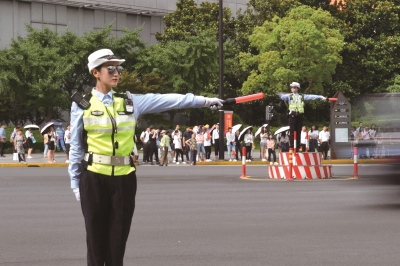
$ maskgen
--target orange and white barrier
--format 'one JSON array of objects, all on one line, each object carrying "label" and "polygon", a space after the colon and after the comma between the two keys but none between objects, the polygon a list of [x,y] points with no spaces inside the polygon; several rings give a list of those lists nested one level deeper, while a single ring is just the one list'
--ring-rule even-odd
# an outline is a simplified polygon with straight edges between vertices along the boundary
[{"label": "orange and white barrier", "polygon": [[[294,154],[289,152],[281,152],[279,155],[279,159],[280,165],[269,165],[269,178],[293,180],[294,177],[296,180],[307,179],[317,179],[332,178],[332,165],[322,165],[322,153],[316,152],[310,152],[298,153]],[[296,161],[296,165],[291,165],[291,156],[295,156]]]},{"label": "orange and white barrier", "polygon": [[[318,165],[322,164],[322,153],[316,152],[306,152],[302,153],[296,153],[296,161],[297,165]],[[281,152],[279,155],[279,161],[281,165],[289,165],[289,154],[291,153],[285,152]]]},{"label": "orange and white barrier", "polygon": [[292,173],[292,178],[290,172],[290,165],[269,165],[269,177],[276,179],[283,179],[292,180],[293,176],[296,180],[309,179],[324,179],[332,177],[332,165],[323,165],[315,166],[317,165],[307,166],[293,166]]}]

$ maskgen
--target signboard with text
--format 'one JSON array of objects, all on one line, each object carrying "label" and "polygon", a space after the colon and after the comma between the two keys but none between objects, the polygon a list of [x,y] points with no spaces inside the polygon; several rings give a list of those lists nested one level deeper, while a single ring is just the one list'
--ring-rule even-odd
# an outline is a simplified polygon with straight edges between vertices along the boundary
[{"label": "signboard with text", "polygon": [[337,98],[337,100],[331,103],[331,110],[330,129],[331,139],[330,143],[331,151],[331,159],[344,158],[351,158],[352,151],[351,150],[351,104],[340,91],[337,91],[335,95],[331,98]]}]

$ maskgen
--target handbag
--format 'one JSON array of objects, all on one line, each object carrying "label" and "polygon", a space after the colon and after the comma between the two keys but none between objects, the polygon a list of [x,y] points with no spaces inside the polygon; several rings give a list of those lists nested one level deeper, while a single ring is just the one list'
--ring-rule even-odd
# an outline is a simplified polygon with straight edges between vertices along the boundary
[{"label": "handbag", "polygon": [[36,143],[36,140],[34,136],[31,136],[32,143]]}]

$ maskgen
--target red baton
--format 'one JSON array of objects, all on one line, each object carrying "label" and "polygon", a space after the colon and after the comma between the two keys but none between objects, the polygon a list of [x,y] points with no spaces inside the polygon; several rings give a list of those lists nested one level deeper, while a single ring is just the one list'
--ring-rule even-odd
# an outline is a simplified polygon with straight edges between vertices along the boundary
[{"label": "red baton", "polygon": [[252,94],[250,95],[233,98],[228,98],[228,99],[223,101],[224,104],[236,104],[251,101],[262,99],[264,98],[264,93],[255,93],[257,94]]}]

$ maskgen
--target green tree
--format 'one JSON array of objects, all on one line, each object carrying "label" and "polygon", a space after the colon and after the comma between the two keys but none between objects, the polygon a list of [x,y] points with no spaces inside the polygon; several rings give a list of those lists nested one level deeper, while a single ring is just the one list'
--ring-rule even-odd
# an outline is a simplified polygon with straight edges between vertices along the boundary
[{"label": "green tree", "polygon": [[270,94],[286,90],[289,83],[294,80],[299,81],[303,86],[305,92],[323,93],[323,83],[331,83],[331,76],[335,71],[336,65],[341,62],[340,52],[343,46],[343,37],[337,29],[335,29],[336,21],[329,13],[320,9],[316,10],[307,6],[300,6],[291,10],[287,16],[283,18],[275,17],[272,22],[267,21],[260,27],[257,26],[250,38],[250,44],[260,52],[257,56],[250,53],[243,53],[240,55],[241,63],[245,70],[250,71],[250,75],[243,85],[243,93],[250,93],[258,91],[264,91]]},{"label": "green tree", "polygon": [[196,36],[189,36],[184,39],[186,40],[170,42],[164,45],[154,45],[150,47],[148,53],[142,57],[141,63],[136,64],[138,72],[157,73],[168,78],[168,80],[172,87],[168,92],[186,93],[190,92],[196,94],[201,94],[206,95],[215,93],[215,91],[210,91],[209,86],[210,82],[218,72],[218,60],[215,59],[218,57],[218,46],[214,38],[210,36],[208,32],[203,32]]},{"label": "green tree", "polygon": [[[60,63],[61,59],[59,57],[58,35],[54,32],[45,27],[42,31],[38,31],[28,26],[28,36],[25,38],[19,37],[11,42],[11,47],[1,53],[0,62],[0,67],[2,70],[0,74],[0,91],[3,95],[7,95],[9,102],[8,104],[12,112],[9,119],[15,124],[23,124],[28,119],[35,123],[39,124],[57,117],[59,113],[59,108],[66,108],[67,96],[60,88],[62,79],[65,72],[65,67]],[[33,117],[28,113],[34,113],[31,111],[39,111],[40,117]]]},{"label": "green tree", "polygon": [[336,17],[343,21],[342,27],[342,31],[345,38],[345,44],[342,52],[343,64],[338,66],[336,73],[333,78],[332,88],[337,89],[341,89],[347,96],[352,98],[358,95],[386,91],[386,88],[392,84],[394,76],[400,72],[400,23],[399,19],[400,15],[400,0],[382,1],[376,1],[370,0],[364,1],[348,0],[344,6],[340,8],[339,12],[333,13]]},{"label": "green tree", "polygon": [[0,93],[3,97],[0,103],[0,112],[6,121],[10,121],[16,124],[23,124],[28,120],[34,123],[41,124],[42,122],[60,118],[62,111],[69,110],[71,105],[70,97],[75,90],[81,92],[94,85],[94,79],[87,69],[87,58],[89,54],[98,49],[106,47],[114,51],[116,55],[127,59],[126,68],[132,68],[145,44],[139,40],[139,30],[130,31],[126,30],[123,37],[119,38],[110,35],[112,24],[102,29],[90,32],[79,38],[69,31],[61,35],[46,28],[39,30],[27,26],[28,33],[26,37],[19,37],[12,41],[10,48],[5,49],[0,52],[0,67],[4,70],[0,74]]},{"label": "green tree", "polygon": [[[196,36],[200,33],[206,31],[210,34],[218,39],[219,19],[219,3],[201,2],[199,8],[194,0],[178,0],[176,3],[176,10],[168,14],[163,18],[166,26],[163,33],[156,33],[156,38],[160,43],[165,44],[172,41],[180,41],[185,40],[189,36]],[[225,7],[223,12],[224,34],[224,40],[234,37],[234,25],[231,19],[231,13],[230,9]]]}]

